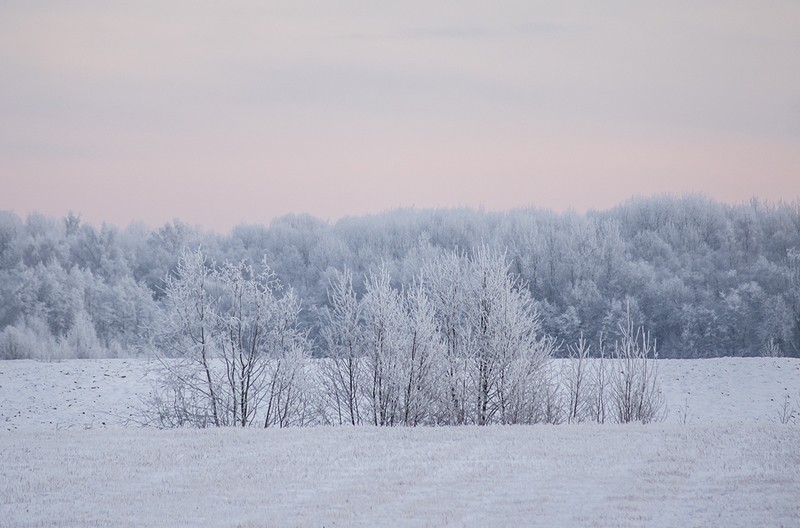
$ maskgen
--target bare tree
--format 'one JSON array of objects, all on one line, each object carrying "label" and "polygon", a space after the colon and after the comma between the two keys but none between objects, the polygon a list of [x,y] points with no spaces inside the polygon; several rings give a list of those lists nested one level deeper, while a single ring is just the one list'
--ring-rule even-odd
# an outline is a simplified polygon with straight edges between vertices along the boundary
[{"label": "bare tree", "polygon": [[549,368],[545,370],[544,379],[537,387],[540,394],[539,400],[539,405],[536,409],[539,413],[533,421],[556,425],[563,423],[567,405],[565,405],[565,396],[561,386],[559,373],[553,368]]},{"label": "bare tree", "polygon": [[568,360],[566,368],[565,381],[568,398],[568,406],[567,421],[570,423],[583,421],[589,414],[591,403],[590,395],[592,390],[589,381],[589,357],[591,346],[587,342],[582,334],[575,345],[568,345]]},{"label": "bare tree", "polygon": [[604,423],[607,416],[607,404],[609,377],[607,365],[607,361],[608,357],[605,350],[605,343],[601,334],[598,349],[599,352],[597,357],[593,362],[590,376],[592,388],[589,394],[590,398],[588,408],[589,418],[597,423]]},{"label": "bare tree", "polygon": [[663,420],[665,416],[665,405],[658,378],[657,365],[657,354],[655,342],[651,340],[650,335],[641,326],[636,331],[628,308],[626,324],[621,325],[621,341],[617,342],[614,350],[612,363],[613,367],[610,378],[611,402],[614,419],[621,424],[636,421],[646,423]]}]

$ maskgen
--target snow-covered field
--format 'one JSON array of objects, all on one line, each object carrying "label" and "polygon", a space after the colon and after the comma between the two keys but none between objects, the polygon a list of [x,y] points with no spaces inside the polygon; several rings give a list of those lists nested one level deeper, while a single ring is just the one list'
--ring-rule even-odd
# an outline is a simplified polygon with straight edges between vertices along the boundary
[{"label": "snow-covered field", "polygon": [[136,416],[139,402],[149,389],[148,361],[141,360],[85,360],[50,363],[27,361],[0,362],[0,526],[570,526],[800,526],[800,424],[779,424],[779,410],[787,394],[794,406],[800,395],[800,360],[767,358],[660,361],[660,374],[670,414],[663,424],[422,428],[312,428],[281,430],[159,430],[121,426]]},{"label": "snow-covered field", "polygon": [[[41,429],[50,430],[95,428],[135,423],[142,399],[146,397],[159,367],[158,362],[141,359],[103,359],[99,360],[69,360],[53,363],[28,360],[0,361],[0,430]],[[771,423],[777,419],[779,408],[787,395],[795,405],[800,403],[800,360],[785,358],[719,358],[698,360],[659,360],[659,374],[668,409],[667,423],[689,423],[701,425],[738,423],[751,424]]]}]

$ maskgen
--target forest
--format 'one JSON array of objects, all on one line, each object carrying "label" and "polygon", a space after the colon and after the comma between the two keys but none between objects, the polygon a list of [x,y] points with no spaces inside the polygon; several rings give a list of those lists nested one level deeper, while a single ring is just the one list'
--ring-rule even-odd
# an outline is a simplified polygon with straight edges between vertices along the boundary
[{"label": "forest", "polygon": [[370,278],[380,271],[395,291],[412,291],[422,269],[448,255],[476,256],[483,248],[503,256],[510,275],[528,292],[541,332],[552,338],[556,357],[583,338],[591,344],[619,341],[628,316],[647,329],[661,358],[696,358],[726,356],[800,356],[800,202],[766,203],[757,199],[733,206],[695,195],[636,198],[611,209],[583,214],[528,208],[499,213],[472,209],[398,210],[329,222],[306,215],[286,215],[266,225],[241,225],[222,235],[175,220],[153,230],[139,223],[122,228],[110,225],[92,226],[73,213],[58,219],[35,213],[23,219],[11,212],[0,212],[0,359],[33,358],[46,359],[148,355],[157,344],[153,337],[168,314],[166,289],[183,253],[201,248],[209,268],[222,268],[223,263],[266,264],[282,290],[278,296],[291,295],[297,304],[297,324],[312,355],[329,357],[331,340],[325,338],[325,320],[332,307],[331,289],[343,272],[352,278],[353,294],[361,300],[368,291]]}]

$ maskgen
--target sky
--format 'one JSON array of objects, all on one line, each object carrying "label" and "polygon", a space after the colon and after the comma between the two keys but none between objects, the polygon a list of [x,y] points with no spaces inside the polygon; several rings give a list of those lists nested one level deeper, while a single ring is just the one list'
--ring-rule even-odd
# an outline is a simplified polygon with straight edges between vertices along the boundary
[{"label": "sky", "polygon": [[286,213],[309,213],[326,220],[402,207],[481,207],[490,211],[532,206],[562,211],[609,208],[634,196],[697,193],[734,204],[755,196],[772,201],[797,199],[800,190],[800,1],[786,0],[635,2],[441,1],[206,1],[141,0],[136,2],[4,0],[0,5],[0,208],[25,216],[33,210],[58,217],[75,211],[87,222],[124,225],[137,220],[155,227],[175,218],[223,232],[240,223],[266,223]]}]

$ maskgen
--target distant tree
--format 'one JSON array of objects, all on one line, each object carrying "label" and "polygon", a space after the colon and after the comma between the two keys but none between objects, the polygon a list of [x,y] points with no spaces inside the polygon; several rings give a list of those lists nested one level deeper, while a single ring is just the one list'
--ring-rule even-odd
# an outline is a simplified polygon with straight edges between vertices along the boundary
[{"label": "distant tree", "polygon": [[[228,236],[201,231],[176,220],[153,230],[139,223],[123,229],[85,224],[76,213],[56,220],[34,212],[22,221],[11,212],[0,212],[0,328],[25,326],[25,319],[46,320],[51,337],[64,340],[82,309],[88,315],[105,354],[136,353],[143,349],[139,327],[151,326],[166,306],[163,276],[176,274],[182,248],[204,246],[204,253],[218,262],[246,262],[257,267],[265,255],[281,284],[290,284],[303,305],[298,321],[321,356],[328,352],[322,333],[326,311],[332,308],[327,290],[336,270],[348,268],[355,278],[351,288],[361,300],[370,271],[382,262],[395,292],[406,292],[428,264],[452,254],[468,262],[481,247],[505,254],[509,275],[518,276],[533,298],[542,329],[568,343],[576,343],[582,333],[588,342],[597,343],[602,333],[609,343],[619,339],[620,304],[630,299],[636,324],[646,324],[663,357],[701,357],[762,354],[770,341],[785,355],[800,355],[800,265],[800,202],[770,203],[755,199],[740,205],[719,204],[701,196],[637,198],[609,210],[580,214],[524,209],[498,213],[465,209],[441,210],[399,210],[327,223],[306,215],[287,215],[266,226],[238,226]],[[469,384],[465,362],[475,350],[477,336],[464,331],[472,327],[463,321],[441,332],[451,387],[449,411],[453,421],[468,419],[465,397]],[[446,310],[434,290],[426,290],[439,325]],[[451,285],[466,296],[466,277],[453,277]],[[447,272],[436,273],[424,278],[445,285]],[[457,274],[468,268],[463,262],[457,262]]]},{"label": "distant tree", "polygon": [[103,348],[96,334],[94,325],[88,315],[85,311],[80,311],[76,316],[72,326],[63,339],[61,345],[65,350],[64,356],[66,357],[82,359],[103,357],[104,353]]},{"label": "distant tree", "polygon": [[6,211],[0,211],[0,270],[9,270],[17,266],[22,260],[22,250],[24,227],[20,219],[13,213]]},{"label": "distant tree", "polygon": [[788,271],[790,287],[787,294],[791,308],[790,315],[793,325],[791,334],[791,345],[795,356],[800,356],[800,246],[797,248],[793,248],[787,252]]}]

